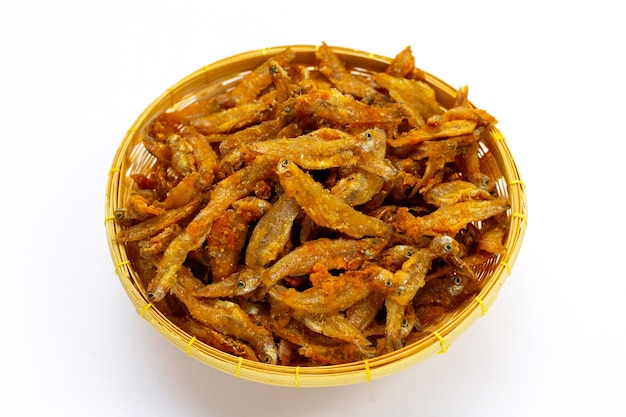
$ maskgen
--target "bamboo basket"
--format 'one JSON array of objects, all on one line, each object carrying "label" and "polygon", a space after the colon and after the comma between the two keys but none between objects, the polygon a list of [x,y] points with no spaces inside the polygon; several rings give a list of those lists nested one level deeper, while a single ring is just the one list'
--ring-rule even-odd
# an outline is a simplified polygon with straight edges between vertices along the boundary
[{"label": "bamboo basket", "polygon": [[[272,365],[246,360],[223,352],[199,341],[176,326],[150,303],[140,277],[133,269],[123,243],[114,240],[119,228],[114,219],[114,211],[124,205],[135,184],[128,174],[148,172],[154,161],[141,142],[142,132],[157,115],[169,109],[175,109],[232,87],[243,75],[286,47],[282,46],[247,52],[227,58],[206,66],[185,77],[163,93],[145,109],[128,131],[118,149],[108,176],[105,215],[105,227],[116,274],[140,317],[146,320],[164,337],[188,355],[211,367],[239,378],[277,386],[306,387],[326,387],[366,382],[395,373],[439,353],[445,353],[457,337],[488,311],[509,275],[520,250],[527,223],[527,204],[524,185],[504,137],[497,128],[492,128],[482,145],[481,165],[485,173],[495,180],[497,193],[510,199],[511,209],[506,213],[510,221],[510,228],[506,242],[506,252],[476,271],[478,276],[486,282],[477,296],[470,299],[426,329],[429,335],[397,351],[368,360],[338,365],[307,367]],[[383,71],[392,59],[362,51],[337,47],[332,47],[338,56],[355,71]],[[435,90],[438,101],[446,108],[452,106],[456,93],[456,89],[426,72],[426,80]],[[294,62],[314,66],[316,46],[308,45],[290,46],[298,54]]]}]

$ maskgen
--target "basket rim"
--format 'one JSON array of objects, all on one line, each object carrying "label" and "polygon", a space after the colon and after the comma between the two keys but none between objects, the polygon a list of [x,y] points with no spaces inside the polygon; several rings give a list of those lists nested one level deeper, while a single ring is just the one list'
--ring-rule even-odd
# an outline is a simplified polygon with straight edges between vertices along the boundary
[{"label": "basket rim", "polygon": [[[130,264],[124,245],[116,240],[117,226],[114,220],[114,212],[120,205],[120,191],[124,191],[124,173],[128,172],[130,162],[128,156],[131,143],[135,142],[142,127],[165,108],[172,108],[188,98],[195,86],[213,83],[227,72],[225,68],[231,64],[245,62],[251,71],[254,62],[259,62],[290,47],[298,56],[314,54],[319,45],[302,44],[277,46],[243,52],[218,60],[191,73],[168,88],[145,108],[126,133],[114,157],[108,178],[105,206],[105,225],[110,253],[115,265],[115,272],[141,318],[145,319],[168,340],[189,355],[214,368],[240,378],[273,385],[304,387],[331,386],[365,382],[399,371],[435,354],[445,352],[457,337],[488,311],[495,300],[501,287],[509,276],[519,253],[527,225],[527,205],[525,187],[504,137],[496,127],[492,127],[488,135],[492,151],[504,159],[500,163],[511,204],[510,229],[506,244],[507,250],[500,259],[487,284],[471,303],[467,303],[463,309],[454,313],[454,318],[420,340],[399,350],[368,360],[338,365],[310,366],[306,367],[264,364],[237,357],[221,351],[198,340],[179,329],[164,315],[149,302],[146,292],[137,286],[138,279]],[[374,65],[385,66],[391,62],[391,58],[361,50],[329,45],[339,56]],[[425,71],[425,79],[436,91],[438,95],[452,95],[457,91],[448,84]]]}]

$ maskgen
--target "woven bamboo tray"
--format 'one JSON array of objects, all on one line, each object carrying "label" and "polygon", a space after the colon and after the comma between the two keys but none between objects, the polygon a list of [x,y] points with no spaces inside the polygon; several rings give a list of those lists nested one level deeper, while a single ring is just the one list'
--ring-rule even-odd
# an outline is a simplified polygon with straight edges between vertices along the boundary
[{"label": "woven bamboo tray", "polygon": [[[498,129],[492,128],[482,144],[481,167],[496,183],[497,194],[509,198],[511,207],[507,214],[510,221],[510,228],[506,242],[506,252],[476,271],[478,276],[486,281],[479,294],[466,302],[427,329],[429,335],[397,351],[369,360],[339,365],[307,367],[272,365],[245,360],[218,350],[197,340],[177,327],[150,303],[140,278],[132,267],[124,245],[114,239],[119,228],[114,219],[114,210],[124,206],[134,186],[130,173],[147,173],[155,160],[143,146],[141,139],[143,131],[157,115],[169,109],[183,107],[194,101],[224,91],[238,81],[243,74],[259,65],[269,57],[286,49],[282,46],[243,53],[221,60],[197,70],[166,90],[143,111],[124,137],[114,158],[107,183],[105,228],[116,274],[139,315],[150,323],[158,332],[188,355],[214,368],[240,378],[273,385],[297,387],[324,387],[366,382],[395,373],[436,354],[446,352],[456,338],[489,309],[509,275],[520,250],[527,223],[527,205],[524,186],[505,139]],[[392,59],[366,52],[338,47],[332,47],[337,55],[350,67],[367,71],[383,71]],[[426,72],[426,81],[434,88],[439,102],[445,107],[452,106],[456,93],[456,89]],[[314,65],[316,46],[308,45],[290,46],[298,54],[294,62]]]}]

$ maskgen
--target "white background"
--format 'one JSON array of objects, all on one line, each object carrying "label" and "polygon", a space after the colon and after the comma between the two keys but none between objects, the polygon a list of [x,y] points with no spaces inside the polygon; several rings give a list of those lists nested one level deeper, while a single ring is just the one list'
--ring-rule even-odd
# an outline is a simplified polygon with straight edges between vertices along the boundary
[{"label": "white background", "polygon": [[[372,2],[222,1],[125,1],[91,2],[3,1],[0,11],[0,185],[2,320],[0,414],[60,416],[458,416],[625,416],[623,393],[626,383],[624,300],[626,296],[624,190],[626,3],[619,1],[545,1]],[[114,153],[130,126],[148,104],[179,79],[211,62],[244,51],[289,44],[318,44],[323,42],[392,56],[411,44],[419,67],[456,86],[470,85],[470,101],[496,115],[528,189],[529,225],[520,255],[494,306],[442,354],[396,374],[373,382],[328,389],[279,388],[245,381],[210,369],[173,346],[138,316],[114,273],[104,226],[105,188]]]}]

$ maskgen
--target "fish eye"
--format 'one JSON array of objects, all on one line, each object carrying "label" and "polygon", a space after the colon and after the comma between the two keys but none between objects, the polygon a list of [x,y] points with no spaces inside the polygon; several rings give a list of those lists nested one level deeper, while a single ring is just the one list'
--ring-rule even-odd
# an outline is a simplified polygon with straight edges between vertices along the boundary
[{"label": "fish eye", "polygon": [[444,245],[444,251],[446,252],[450,252],[452,249],[452,245],[449,243],[448,243]]},{"label": "fish eye", "polygon": [[407,258],[409,258],[413,255],[413,251],[411,250],[407,250],[406,253],[405,252]]},{"label": "fish eye", "polygon": [[270,356],[266,356],[263,358],[263,362],[266,363],[270,363],[271,361],[271,360]]},{"label": "fish eye", "polygon": [[384,281],[384,285],[387,287],[391,287],[392,285],[392,280],[390,279],[388,279]]},{"label": "fish eye", "polygon": [[373,135],[371,131],[367,130],[364,134],[366,140],[371,140],[373,139]]},{"label": "fish eye", "polygon": [[244,281],[240,280],[237,283],[237,288],[242,289],[246,287],[246,283]]},{"label": "fish eye", "polygon": [[408,327],[409,323],[409,320],[405,318],[405,320],[404,318],[401,324],[401,326],[405,328]]},{"label": "fish eye", "polygon": [[293,173],[289,171],[290,160],[284,159],[279,163],[279,166],[277,167],[277,171],[282,174],[288,177],[292,176],[294,174]]},{"label": "fish eye", "polygon": [[457,276],[455,276],[453,280],[453,285],[451,285],[448,289],[449,294],[453,296],[457,296],[458,295],[462,292],[463,288],[463,282],[461,277]]},{"label": "fish eye", "polygon": [[278,67],[276,65],[272,65],[270,68],[273,74],[274,72],[275,74],[279,72]]}]

